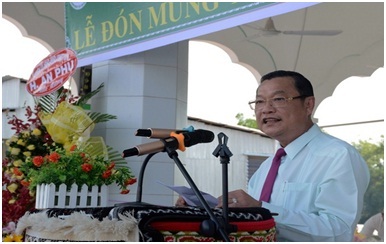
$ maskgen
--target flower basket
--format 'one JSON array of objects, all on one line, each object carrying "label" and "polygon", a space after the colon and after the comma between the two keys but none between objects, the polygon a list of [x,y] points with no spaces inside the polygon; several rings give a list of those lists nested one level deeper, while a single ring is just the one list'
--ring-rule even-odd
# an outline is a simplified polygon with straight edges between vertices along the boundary
[{"label": "flower basket", "polygon": [[107,207],[108,191],[108,186],[104,185],[100,187],[96,186],[89,187],[85,184],[80,187],[76,184],[74,184],[70,187],[64,184],[57,186],[51,183],[52,184],[43,184],[37,185],[36,196],[36,202],[35,207],[36,209],[55,208],[73,208],[96,207]]},{"label": "flower basket", "polygon": [[116,184],[120,189],[121,195],[130,193],[129,185],[136,183],[136,179],[121,154],[105,144],[102,137],[91,136],[91,132],[97,123],[106,122],[117,117],[113,115],[85,110],[83,108],[88,106],[88,101],[103,88],[103,83],[97,89],[81,96],[73,96],[70,90],[62,88],[50,94],[34,98],[35,104],[34,108],[27,106],[26,111],[27,121],[20,119],[13,115],[8,122],[16,133],[5,142],[8,147],[2,162],[3,209],[2,216],[3,237],[10,241],[19,241],[24,237],[20,234],[15,235],[14,231],[19,219],[26,213],[36,209],[59,208],[85,208],[106,207],[108,197],[107,186]]}]

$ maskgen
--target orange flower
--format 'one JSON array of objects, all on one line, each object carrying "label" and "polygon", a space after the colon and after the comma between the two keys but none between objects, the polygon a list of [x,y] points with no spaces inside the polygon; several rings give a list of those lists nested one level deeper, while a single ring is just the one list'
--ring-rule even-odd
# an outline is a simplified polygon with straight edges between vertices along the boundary
[{"label": "orange flower", "polygon": [[127,185],[131,185],[137,182],[137,179],[135,178],[129,178],[131,179],[127,179],[125,182],[126,187]]},{"label": "orange flower", "polygon": [[31,183],[25,180],[21,180],[23,181],[20,181],[21,185],[28,187],[30,184]]},{"label": "orange flower", "polygon": [[58,162],[60,158],[60,154],[56,152],[52,152],[48,157],[48,160],[51,162],[56,163]]},{"label": "orange flower", "polygon": [[106,179],[110,177],[112,173],[111,170],[106,170],[104,173],[103,171],[102,178]]},{"label": "orange flower", "polygon": [[16,176],[20,176],[24,174],[18,169],[20,168],[15,167],[13,168],[13,172]]},{"label": "orange flower", "polygon": [[92,165],[88,163],[85,163],[81,165],[82,170],[85,172],[90,172],[92,169]]},{"label": "orange flower", "polygon": [[32,161],[33,163],[36,167],[40,167],[43,163],[44,162],[44,158],[41,156],[35,156]]}]

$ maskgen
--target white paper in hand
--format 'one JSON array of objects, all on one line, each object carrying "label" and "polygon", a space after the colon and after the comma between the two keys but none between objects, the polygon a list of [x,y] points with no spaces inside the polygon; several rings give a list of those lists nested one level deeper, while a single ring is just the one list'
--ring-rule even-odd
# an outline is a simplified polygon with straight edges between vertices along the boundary
[{"label": "white paper in hand", "polygon": [[[196,195],[192,189],[185,186],[173,186],[167,185],[159,181],[157,182],[161,184],[178,193],[185,200],[188,205],[192,206],[196,206],[204,208],[204,207],[201,203]],[[205,192],[200,191],[203,197],[211,208],[214,208],[218,203],[218,199],[213,196]]]}]

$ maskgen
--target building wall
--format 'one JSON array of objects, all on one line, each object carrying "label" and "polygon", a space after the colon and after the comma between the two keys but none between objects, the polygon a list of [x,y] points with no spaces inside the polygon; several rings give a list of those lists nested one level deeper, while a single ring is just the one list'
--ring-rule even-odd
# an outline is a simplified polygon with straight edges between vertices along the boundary
[{"label": "building wall", "polygon": [[22,120],[26,120],[25,111],[26,106],[34,106],[33,97],[27,92],[26,87],[26,81],[22,79],[10,76],[3,76],[2,79],[2,138],[9,138],[15,133],[11,129],[11,125],[8,124],[9,119],[14,115]]}]

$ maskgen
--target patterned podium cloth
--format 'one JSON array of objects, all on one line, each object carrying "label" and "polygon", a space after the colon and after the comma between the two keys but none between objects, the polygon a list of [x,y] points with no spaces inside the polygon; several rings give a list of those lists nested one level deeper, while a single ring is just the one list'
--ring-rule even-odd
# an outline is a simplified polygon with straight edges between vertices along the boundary
[{"label": "patterned podium cloth", "polygon": [[[137,219],[140,232],[140,241],[157,241],[155,242],[165,241],[177,242],[182,241],[192,241],[196,242],[201,241],[205,242],[220,241],[222,240],[221,236],[212,229],[207,227],[215,223],[209,221],[210,217],[205,209],[193,207],[180,208],[176,207],[168,207],[146,206],[141,207],[135,206],[123,206],[121,207],[115,207],[110,213],[111,218],[117,218],[119,213],[124,213],[129,212]],[[228,215],[229,223],[233,229],[229,229],[228,236],[230,241],[241,241],[270,242],[275,241],[276,233],[275,223],[270,211],[264,208],[231,208]],[[214,214],[218,220],[223,219],[222,209],[212,209]]]}]

